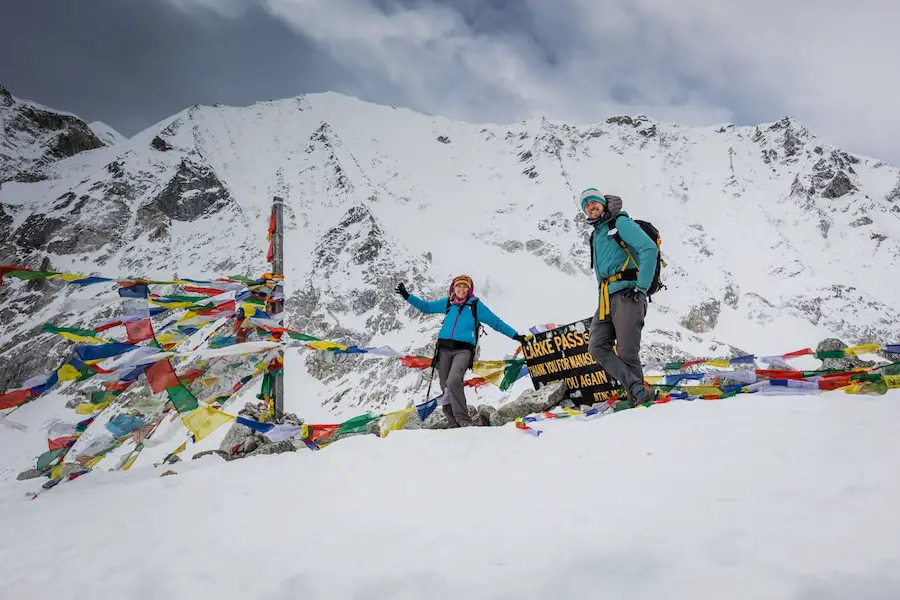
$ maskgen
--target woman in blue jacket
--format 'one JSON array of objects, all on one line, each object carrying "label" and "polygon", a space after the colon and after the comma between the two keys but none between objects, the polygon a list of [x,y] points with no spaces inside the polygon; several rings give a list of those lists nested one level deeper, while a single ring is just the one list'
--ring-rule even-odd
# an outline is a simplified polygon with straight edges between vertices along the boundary
[{"label": "woman in blue jacket", "polygon": [[447,313],[438,336],[437,351],[437,362],[440,384],[448,402],[443,405],[443,410],[448,419],[450,428],[472,426],[464,391],[463,377],[472,364],[477,343],[477,328],[480,323],[484,323],[500,333],[523,344],[526,338],[500,319],[474,295],[474,283],[470,276],[462,275],[452,280],[448,298],[431,301],[426,301],[410,294],[402,282],[395,289],[407,302],[420,311],[427,314]]}]

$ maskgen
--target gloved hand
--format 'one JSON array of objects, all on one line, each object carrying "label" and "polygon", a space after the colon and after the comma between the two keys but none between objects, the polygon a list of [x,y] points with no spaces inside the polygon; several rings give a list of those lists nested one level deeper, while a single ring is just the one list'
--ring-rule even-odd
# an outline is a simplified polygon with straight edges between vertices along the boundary
[{"label": "gloved hand", "polygon": [[643,302],[648,301],[648,297],[645,293],[640,291],[635,288],[630,288],[623,291],[622,294],[624,298],[636,302]]},{"label": "gloved hand", "polygon": [[534,337],[531,335],[527,335],[517,334],[512,338],[521,344],[524,345],[531,339]]},{"label": "gloved hand", "polygon": [[405,300],[409,298],[410,294],[405,287],[404,283],[402,282],[397,285],[396,290],[395,288],[396,293],[400,294]]},{"label": "gloved hand", "polygon": [[610,216],[616,216],[622,209],[623,205],[622,200],[619,196],[615,195],[608,194],[604,194],[604,198],[606,199],[607,203],[606,209],[609,213]]}]

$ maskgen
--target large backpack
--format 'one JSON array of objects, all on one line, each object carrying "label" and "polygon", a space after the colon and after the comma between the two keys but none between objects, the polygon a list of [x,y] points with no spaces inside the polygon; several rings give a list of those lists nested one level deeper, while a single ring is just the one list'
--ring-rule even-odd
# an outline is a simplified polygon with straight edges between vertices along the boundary
[{"label": "large backpack", "polygon": [[[659,250],[655,267],[654,275],[648,293],[648,299],[652,299],[652,296],[660,290],[666,287],[661,281],[661,268],[667,265],[662,258],[661,245],[662,241],[658,229],[648,221],[632,219],[656,244]],[[618,215],[613,221],[610,231],[617,243],[630,254],[630,250],[619,234],[617,229],[616,222],[619,217]],[[628,280],[636,280],[638,268],[623,270],[623,279]],[[590,264],[592,270],[594,266],[594,249],[593,240],[595,233],[592,233],[588,241],[590,252]]]}]

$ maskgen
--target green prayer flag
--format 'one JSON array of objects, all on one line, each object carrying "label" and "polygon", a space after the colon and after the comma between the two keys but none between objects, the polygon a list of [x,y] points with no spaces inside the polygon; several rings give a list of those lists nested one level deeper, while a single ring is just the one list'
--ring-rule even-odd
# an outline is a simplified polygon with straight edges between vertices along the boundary
[{"label": "green prayer flag", "polygon": [[53,275],[60,274],[56,272],[50,272],[28,271],[17,270],[15,271],[10,271],[3,276],[8,277],[14,277],[23,280],[29,280],[43,278]]},{"label": "green prayer flag", "polygon": [[684,362],[677,362],[679,363],[671,362],[673,363],[668,363],[662,368],[665,370],[681,370],[683,366]]},{"label": "green prayer flag", "polygon": [[315,337],[300,333],[291,332],[287,332],[289,337],[296,340],[301,341],[321,341],[320,339]]},{"label": "green prayer flag", "polygon": [[832,351],[828,351],[816,352],[813,357],[817,359],[836,358],[844,358],[845,354],[843,350],[836,350]]},{"label": "green prayer flag", "polygon": [[880,374],[885,375],[900,375],[900,362],[896,362],[891,364],[885,365],[876,369]]},{"label": "green prayer flag", "polygon": [[226,277],[229,279],[249,284],[254,284],[258,281],[255,279],[249,278],[242,275],[233,275]]},{"label": "green prayer flag", "polygon": [[265,373],[262,383],[260,393],[258,397],[263,398],[267,398],[272,396],[273,379],[274,379],[270,373]]},{"label": "green prayer flag", "polygon": [[43,331],[49,333],[57,334],[62,333],[67,333],[87,337],[96,337],[99,333],[94,330],[88,330],[73,328],[58,327],[45,322],[43,325]]},{"label": "green prayer flag", "polygon": [[868,373],[862,373],[858,374],[852,375],[849,378],[851,382],[878,382],[882,381],[882,374],[876,373],[866,374]]},{"label": "green prayer flag", "polygon": [[95,391],[91,393],[91,398],[90,402],[93,404],[101,404],[107,400],[111,400],[115,398],[120,392],[110,392],[99,390],[101,391]]},{"label": "green prayer flag", "polygon": [[191,296],[171,295],[167,295],[153,300],[168,300],[174,302],[183,302],[202,303],[207,302],[208,304],[209,298],[206,296]]},{"label": "green prayer flag", "polygon": [[37,459],[36,470],[43,471],[45,470],[60,457],[66,454],[69,448],[60,448],[55,450],[45,452]]},{"label": "green prayer flag", "polygon": [[525,358],[521,359],[512,359],[505,369],[504,376],[499,387],[501,391],[505,391],[511,387],[513,383],[518,380],[518,376],[525,364]]},{"label": "green prayer flag", "polygon": [[195,396],[181,382],[176,386],[171,387],[166,390],[171,401],[177,412],[182,413],[189,412],[199,407],[199,403]]},{"label": "green prayer flag", "polygon": [[367,413],[352,418],[340,424],[340,428],[337,432],[337,435],[340,435],[354,433],[365,433],[369,423],[379,418],[382,415],[374,415]]}]

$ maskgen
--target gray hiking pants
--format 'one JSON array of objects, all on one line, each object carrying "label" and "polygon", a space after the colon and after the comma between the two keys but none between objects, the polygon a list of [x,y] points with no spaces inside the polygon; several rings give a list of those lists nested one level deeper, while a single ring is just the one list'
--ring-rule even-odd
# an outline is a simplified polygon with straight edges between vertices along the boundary
[{"label": "gray hiking pants", "polygon": [[442,407],[444,413],[447,417],[451,428],[472,425],[472,421],[469,415],[464,390],[464,376],[468,368],[473,353],[469,350],[452,350],[440,349],[438,357],[438,368],[440,385],[450,403]]},{"label": "gray hiking pants", "polygon": [[[603,322],[598,319],[599,311],[594,315],[590,329],[589,351],[594,359],[605,371],[622,385],[631,399],[644,385],[643,372],[639,355],[640,351],[641,335],[648,306],[646,298],[638,302],[623,296],[621,292],[610,295],[610,313]],[[616,351],[612,350],[615,343]]]}]

